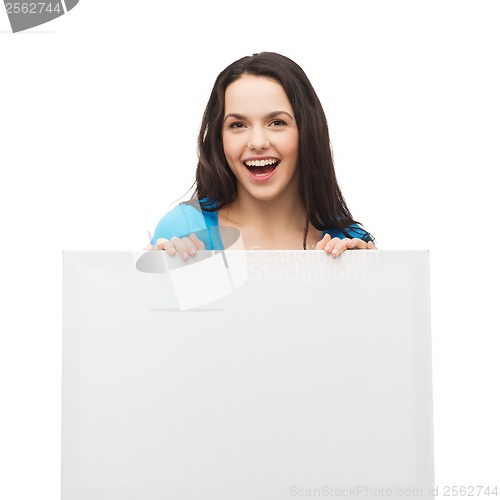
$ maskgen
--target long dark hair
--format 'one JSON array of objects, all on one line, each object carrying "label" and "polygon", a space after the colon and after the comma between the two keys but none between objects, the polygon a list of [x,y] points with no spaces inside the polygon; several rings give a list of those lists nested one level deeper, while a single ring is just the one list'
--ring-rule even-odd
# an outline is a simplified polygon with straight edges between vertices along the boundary
[{"label": "long dark hair", "polygon": [[196,190],[191,199],[201,200],[206,197],[213,201],[200,202],[201,208],[209,212],[218,211],[235,200],[237,193],[237,181],[228,164],[223,150],[222,137],[222,129],[226,88],[233,82],[244,75],[262,76],[270,78],[281,84],[291,104],[295,117],[299,134],[298,161],[297,165],[301,198],[307,213],[307,218],[304,230],[303,246],[305,250],[309,223],[319,230],[338,229],[347,237],[351,236],[346,230],[351,224],[360,224],[353,219],[344,199],[336,178],[327,122],[321,103],[310,81],[300,66],[290,59],[280,54],[269,52],[263,52],[244,57],[231,64],[218,75],[209,98],[203,117],[198,139],[198,152],[199,158],[196,174]]}]

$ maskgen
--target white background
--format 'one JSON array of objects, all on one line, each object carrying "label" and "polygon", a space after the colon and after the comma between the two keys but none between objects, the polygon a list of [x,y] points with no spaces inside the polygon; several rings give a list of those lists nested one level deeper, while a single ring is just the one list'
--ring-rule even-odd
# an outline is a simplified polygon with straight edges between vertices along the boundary
[{"label": "white background", "polygon": [[430,248],[431,261],[436,479],[438,485],[500,485],[500,452],[498,386],[500,381],[498,308],[499,248],[497,181],[500,168],[500,75],[498,64],[500,5],[495,1],[260,1],[147,2],[82,0],[68,15],[24,33],[12,34],[3,7],[0,13],[0,202],[1,226],[0,403],[0,499],[53,500],[60,496],[62,250],[140,250],[161,216],[181,200],[189,198],[196,162],[196,138],[203,110],[217,73],[237,58],[264,50],[281,52],[295,60],[308,73],[328,116],[338,178],[352,213],[376,236],[380,249]]}]

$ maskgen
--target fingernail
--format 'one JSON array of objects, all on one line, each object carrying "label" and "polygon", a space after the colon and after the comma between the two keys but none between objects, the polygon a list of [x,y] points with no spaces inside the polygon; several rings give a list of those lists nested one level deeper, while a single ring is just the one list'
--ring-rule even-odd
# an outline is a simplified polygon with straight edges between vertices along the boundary
[{"label": "fingernail", "polygon": [[330,251],[332,246],[332,245],[327,244],[324,249],[327,251]]},{"label": "fingernail", "polygon": [[335,248],[332,252],[333,255],[337,255],[338,254],[338,250],[336,249]]},{"label": "fingernail", "polygon": [[196,253],[196,249],[190,249],[190,251],[191,255],[195,255]]},{"label": "fingernail", "polygon": [[186,252],[183,253],[183,258],[186,259],[188,258],[188,253]]}]

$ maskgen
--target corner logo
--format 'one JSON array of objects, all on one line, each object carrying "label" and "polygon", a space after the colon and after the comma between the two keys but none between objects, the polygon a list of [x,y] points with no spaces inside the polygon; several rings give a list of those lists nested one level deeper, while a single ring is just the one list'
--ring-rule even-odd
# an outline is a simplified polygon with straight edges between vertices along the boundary
[{"label": "corner logo", "polygon": [[196,308],[214,301],[234,292],[248,280],[248,266],[246,252],[234,252],[225,250],[244,250],[243,241],[239,230],[235,228],[226,226],[212,226],[195,232],[196,236],[207,246],[210,241],[216,241],[220,238],[224,250],[199,250],[196,256],[190,256],[189,261],[185,261],[178,255],[169,257],[165,251],[149,250],[140,254],[134,253],[135,266],[137,270],[146,273],[163,273],[168,275],[167,279],[173,287],[176,296],[180,311]]},{"label": "corner logo", "polygon": [[27,1],[21,2],[12,2],[4,0],[6,10],[12,30],[14,33],[32,28],[51,21],[63,15],[72,9],[78,4],[79,0],[62,0],[42,2],[31,2]]}]

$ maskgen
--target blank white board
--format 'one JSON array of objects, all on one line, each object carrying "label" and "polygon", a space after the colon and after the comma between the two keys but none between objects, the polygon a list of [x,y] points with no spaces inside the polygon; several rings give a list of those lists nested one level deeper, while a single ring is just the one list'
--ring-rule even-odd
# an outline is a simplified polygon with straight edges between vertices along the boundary
[{"label": "blank white board", "polygon": [[62,500],[284,500],[296,497],[371,498],[384,495],[398,498],[432,498],[433,474],[432,396],[428,251],[348,251],[337,259],[320,251],[237,251],[203,252],[186,262],[163,252],[64,252]]}]

